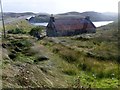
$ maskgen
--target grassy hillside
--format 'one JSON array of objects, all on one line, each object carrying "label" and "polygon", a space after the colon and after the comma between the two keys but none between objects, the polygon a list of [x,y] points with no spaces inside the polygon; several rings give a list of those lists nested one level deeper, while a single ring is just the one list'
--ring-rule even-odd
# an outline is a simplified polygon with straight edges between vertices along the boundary
[{"label": "grassy hillside", "polygon": [[20,28],[27,32],[29,32],[30,31],[33,26],[34,28],[34,26],[30,24],[30,23],[23,19],[21,20],[17,20],[10,23],[6,24],[6,29],[7,31],[10,30],[17,28]]},{"label": "grassy hillside", "polygon": [[[45,88],[43,87],[54,88],[82,88],[80,87],[87,88],[117,88],[118,86],[118,66],[117,59],[118,55],[117,38],[118,34],[117,31],[115,24],[110,24],[110,25],[99,28],[98,29],[96,33],[92,34],[83,34],[75,36],[69,37],[46,37],[41,40],[37,40],[37,39],[27,34],[8,34],[7,39],[2,41],[3,55],[3,61],[2,66],[3,72],[2,76],[3,80],[3,86],[4,88],[17,87],[17,88],[22,87],[40,87]],[[24,25],[19,27],[26,27],[25,30],[29,31],[30,28],[27,28],[25,24],[21,24]],[[9,29],[11,28],[11,24],[10,26],[5,26]],[[106,27],[111,27],[110,29]],[[32,27],[30,26],[28,25],[28,27]],[[103,29],[101,28],[105,28],[105,30]]]}]

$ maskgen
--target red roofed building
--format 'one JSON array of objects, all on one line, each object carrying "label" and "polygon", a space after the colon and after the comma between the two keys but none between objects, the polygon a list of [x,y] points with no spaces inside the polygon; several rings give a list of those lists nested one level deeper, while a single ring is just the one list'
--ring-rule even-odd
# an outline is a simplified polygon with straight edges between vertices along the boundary
[{"label": "red roofed building", "polygon": [[46,30],[47,36],[51,37],[64,36],[71,36],[80,34],[85,33],[94,33],[96,32],[96,28],[94,24],[90,21],[89,17],[77,19],[68,18],[62,19],[56,19],[52,16],[51,16],[48,24],[46,28]]}]

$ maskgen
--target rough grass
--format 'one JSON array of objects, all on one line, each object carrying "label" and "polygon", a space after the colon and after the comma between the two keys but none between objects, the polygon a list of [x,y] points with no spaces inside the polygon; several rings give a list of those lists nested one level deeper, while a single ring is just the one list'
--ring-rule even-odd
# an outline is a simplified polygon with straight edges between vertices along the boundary
[{"label": "rough grass", "polygon": [[[78,36],[70,37],[61,37],[51,38],[47,37],[42,40],[38,41],[37,41],[33,38],[27,35],[9,35],[7,39],[3,42],[4,44],[4,49],[8,51],[6,54],[16,53],[14,60],[6,57],[3,61],[3,63],[2,67],[4,71],[3,76],[2,74],[3,80],[3,87],[29,87],[27,86],[36,87],[49,87],[49,88],[53,87],[57,88],[62,87],[68,87],[77,88],[82,86],[88,88],[117,88],[118,86],[118,64],[116,61],[118,51],[117,49],[116,34],[117,34],[115,30],[111,30],[109,31],[97,31],[97,33],[93,34],[86,34]],[[50,60],[41,60],[41,55],[42,57],[44,56],[48,58]]]},{"label": "rough grass", "polygon": [[[67,37],[58,37],[53,39],[53,38],[46,39],[40,42],[42,44],[50,49],[53,53],[58,55],[61,58],[71,64],[76,65],[76,67],[81,71],[83,71],[88,74],[83,78],[81,80],[83,84],[88,86],[91,85],[91,87],[117,87],[118,71],[118,66],[117,61],[116,63],[118,57],[117,38],[115,34],[116,34],[116,32],[115,30],[112,30],[108,31],[99,31],[95,34],[85,37],[81,36],[76,38],[77,37],[71,37],[73,38]],[[69,75],[70,73],[70,77],[73,73],[73,77],[75,75],[72,71],[69,70],[64,72],[68,74]],[[78,73],[78,71],[76,75],[77,77]],[[86,78],[89,76],[89,77],[87,80]],[[109,81],[106,83],[107,79]],[[99,81],[100,79],[100,83]],[[90,37],[92,38],[89,38]]]},{"label": "rough grass", "polygon": [[79,52],[75,52],[72,50],[63,46],[58,44],[57,46],[56,44],[53,48],[53,52],[56,53],[58,53],[60,56],[62,58],[67,61],[67,62],[72,63],[78,60],[79,54]]},{"label": "rough grass", "polygon": [[[13,52],[15,46],[19,47],[21,50],[20,52],[16,52],[15,58],[14,59],[12,58],[8,60],[3,60],[3,70],[4,72],[2,77],[4,78],[3,81],[3,87],[8,87],[6,88],[15,87],[29,87],[27,86],[36,87],[64,87],[66,86],[67,88],[67,84],[68,83],[64,82],[64,78],[56,68],[55,67],[57,66],[51,66],[49,65],[55,62],[50,61],[48,60],[50,59],[45,56],[44,48],[42,46],[38,46],[38,44],[37,43],[33,45],[29,40],[31,39],[32,42],[32,38],[27,39],[21,38],[16,40],[15,35],[14,38],[9,40],[4,41],[6,47],[4,48],[11,52]],[[29,53],[29,51],[33,52],[36,54],[26,55],[26,53]],[[35,49],[33,48],[31,49],[27,49],[27,48],[35,47]],[[42,48],[44,53],[38,52],[41,51],[42,51]],[[33,62],[35,61],[36,59],[38,63]],[[49,68],[52,67],[53,67],[53,69]],[[9,76],[12,75],[14,76]],[[34,49],[34,52],[33,50]],[[8,62],[9,61],[11,62]],[[62,74],[62,71],[61,72]]]},{"label": "rough grass", "polygon": [[[109,63],[108,61],[105,57],[105,60],[103,60],[99,58],[101,57],[97,58],[96,57],[98,56],[90,56],[90,53],[89,55],[87,51],[87,55],[83,53],[67,47],[59,44],[57,44],[52,46],[53,50],[52,49],[53,53],[54,53],[58,54],[62,59],[70,63],[73,63],[77,65],[78,63],[78,68],[79,68],[84,71],[95,73],[96,73],[98,78],[101,78],[108,77],[108,78],[113,76],[110,75],[115,74],[114,78],[115,77],[116,77],[118,73],[114,71],[117,71],[117,67],[118,68],[116,63],[113,63],[111,59]],[[100,61],[98,60],[100,59]],[[114,72],[111,72],[112,71]]]}]

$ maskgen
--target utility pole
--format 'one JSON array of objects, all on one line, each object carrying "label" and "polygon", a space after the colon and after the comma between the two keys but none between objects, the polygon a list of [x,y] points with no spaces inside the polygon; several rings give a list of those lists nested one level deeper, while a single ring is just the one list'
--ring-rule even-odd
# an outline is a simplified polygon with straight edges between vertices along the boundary
[{"label": "utility pole", "polygon": [[3,31],[4,38],[6,38],[5,26],[3,13],[2,4],[1,0],[0,1],[1,13],[2,19]]}]

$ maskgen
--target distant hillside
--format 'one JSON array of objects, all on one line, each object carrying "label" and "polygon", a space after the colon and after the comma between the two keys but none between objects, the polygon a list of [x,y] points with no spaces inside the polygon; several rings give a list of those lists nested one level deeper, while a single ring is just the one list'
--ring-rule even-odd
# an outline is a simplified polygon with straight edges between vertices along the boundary
[{"label": "distant hillside", "polygon": [[69,16],[82,17],[90,16],[91,20],[94,21],[113,21],[117,19],[117,13],[109,13],[111,12],[101,13],[92,11],[88,11],[86,12],[81,12],[83,13],[75,12],[71,12],[59,14],[57,15],[66,16],[66,15]]},{"label": "distant hillside", "polygon": [[[31,12],[19,13],[9,12],[5,12],[4,15],[4,19],[13,18],[17,18],[25,16],[36,15],[36,14]],[[0,14],[0,20],[1,18],[1,12]]]},{"label": "distant hillside", "polygon": [[[90,11],[89,12],[85,12],[81,13],[77,12],[70,12],[58,14],[54,15],[55,18],[80,18],[83,17],[81,18],[88,16],[90,16],[91,20],[94,21],[113,21],[117,20],[117,14],[115,13],[101,13]],[[50,15],[48,14],[41,14],[43,15],[40,14],[36,16],[29,20],[31,22],[38,22],[36,23],[41,22],[48,22],[49,20]]]},{"label": "distant hillside", "polygon": [[63,13],[57,15],[80,15],[80,13],[78,12],[73,11],[71,12]]},{"label": "distant hillside", "polygon": [[51,15],[47,14],[40,13],[35,16],[36,17],[31,17],[29,20],[29,22],[33,23],[37,23],[48,22],[50,17],[50,16]]},{"label": "distant hillside", "polygon": [[80,15],[85,16],[90,16],[91,20],[94,21],[113,21],[117,19],[117,14],[113,13],[115,14],[110,13],[112,14],[108,13],[104,13],[92,12],[82,12],[84,13],[80,13]]},{"label": "distant hillside", "polygon": [[[72,11],[74,12],[69,12],[65,13],[57,14],[54,15],[55,18],[79,18],[83,17],[81,18],[88,16],[90,16],[90,19],[93,21],[113,21],[117,20],[117,13],[105,12],[107,13],[102,13],[90,11],[80,13],[78,12]],[[4,19],[13,18],[18,18],[22,17],[33,16],[33,15],[36,17],[32,17],[28,20],[32,23],[35,23],[33,22],[39,23],[44,22],[48,22],[50,17],[50,14],[46,13],[34,13],[30,12],[20,13],[7,12],[5,13],[4,14]],[[1,13],[0,15],[1,17]]]}]

